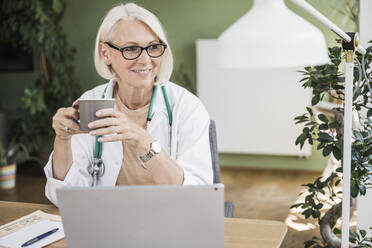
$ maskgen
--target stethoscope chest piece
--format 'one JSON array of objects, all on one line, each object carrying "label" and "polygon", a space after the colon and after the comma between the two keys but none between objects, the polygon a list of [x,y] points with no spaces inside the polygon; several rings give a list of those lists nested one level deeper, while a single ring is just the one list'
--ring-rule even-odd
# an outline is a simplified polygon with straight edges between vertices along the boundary
[{"label": "stethoscope chest piece", "polygon": [[94,159],[93,163],[89,166],[88,167],[88,171],[92,176],[96,176],[99,177],[103,175],[105,170],[105,167],[103,162],[102,159],[94,158]]}]

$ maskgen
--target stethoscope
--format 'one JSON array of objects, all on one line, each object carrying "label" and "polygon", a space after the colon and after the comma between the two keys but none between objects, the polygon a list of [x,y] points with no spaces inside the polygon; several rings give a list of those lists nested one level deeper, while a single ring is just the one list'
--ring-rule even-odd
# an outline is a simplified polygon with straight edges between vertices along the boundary
[{"label": "stethoscope", "polygon": [[[93,187],[97,186],[98,182],[98,178],[104,174],[105,170],[105,166],[101,158],[102,154],[102,143],[97,140],[102,136],[96,136],[95,141],[93,163],[88,166],[88,171],[92,178],[92,182],[91,186]],[[167,111],[169,122],[170,129],[169,138],[169,149],[171,149],[172,123],[172,113],[168,97],[166,92],[165,85],[161,85],[161,88]],[[154,86],[153,93],[151,98],[148,112],[147,117],[147,125],[152,119],[154,114],[152,111],[153,106],[159,85],[157,82]],[[104,100],[106,93],[108,87],[107,85],[101,97]]]}]

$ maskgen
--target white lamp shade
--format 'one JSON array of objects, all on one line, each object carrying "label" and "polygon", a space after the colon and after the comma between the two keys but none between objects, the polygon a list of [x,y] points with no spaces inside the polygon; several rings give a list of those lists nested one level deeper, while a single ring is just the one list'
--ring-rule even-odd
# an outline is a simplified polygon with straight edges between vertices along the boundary
[{"label": "white lamp shade", "polygon": [[329,62],[327,46],[324,36],[320,30],[288,9],[285,5],[284,0],[255,0],[252,9],[222,33],[218,39],[218,62],[219,66],[227,68],[268,68],[305,66],[325,64]]}]

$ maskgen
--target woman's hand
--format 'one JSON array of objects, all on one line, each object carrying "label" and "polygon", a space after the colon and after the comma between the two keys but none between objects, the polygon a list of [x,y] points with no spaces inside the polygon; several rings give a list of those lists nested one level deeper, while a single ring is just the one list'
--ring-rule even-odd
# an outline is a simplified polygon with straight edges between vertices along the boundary
[{"label": "woman's hand", "polygon": [[[52,126],[55,132],[57,137],[64,140],[69,140],[73,134],[84,133],[85,132],[81,131],[78,123],[79,116],[79,113],[77,109],[73,107],[68,107],[66,108],[59,108],[56,113],[53,117],[53,121]],[[74,107],[78,101],[77,99],[73,104]]]},{"label": "woman's hand", "polygon": [[138,155],[143,155],[147,153],[150,149],[150,143],[154,140],[149,134],[146,130],[132,122],[121,112],[114,109],[103,109],[96,112],[97,117],[106,117],[103,119],[97,120],[88,124],[88,128],[96,129],[89,133],[94,136],[103,136],[98,139],[99,142],[104,142],[125,141],[137,151]]}]

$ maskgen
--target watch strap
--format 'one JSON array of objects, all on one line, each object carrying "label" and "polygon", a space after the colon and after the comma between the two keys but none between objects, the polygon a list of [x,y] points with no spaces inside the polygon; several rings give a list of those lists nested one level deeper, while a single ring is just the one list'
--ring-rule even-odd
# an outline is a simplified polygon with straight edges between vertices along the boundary
[{"label": "watch strap", "polygon": [[160,146],[160,145],[157,141],[153,141],[150,145],[150,151],[146,154],[143,156],[139,156],[139,159],[140,163],[143,168],[147,169],[147,167],[143,164],[150,160],[153,156],[161,152],[159,150],[157,153],[153,146],[156,144]]},{"label": "watch strap", "polygon": [[142,162],[144,163],[150,160],[155,154],[155,153],[150,147],[150,151],[146,154],[143,156],[141,156],[139,157]]}]

